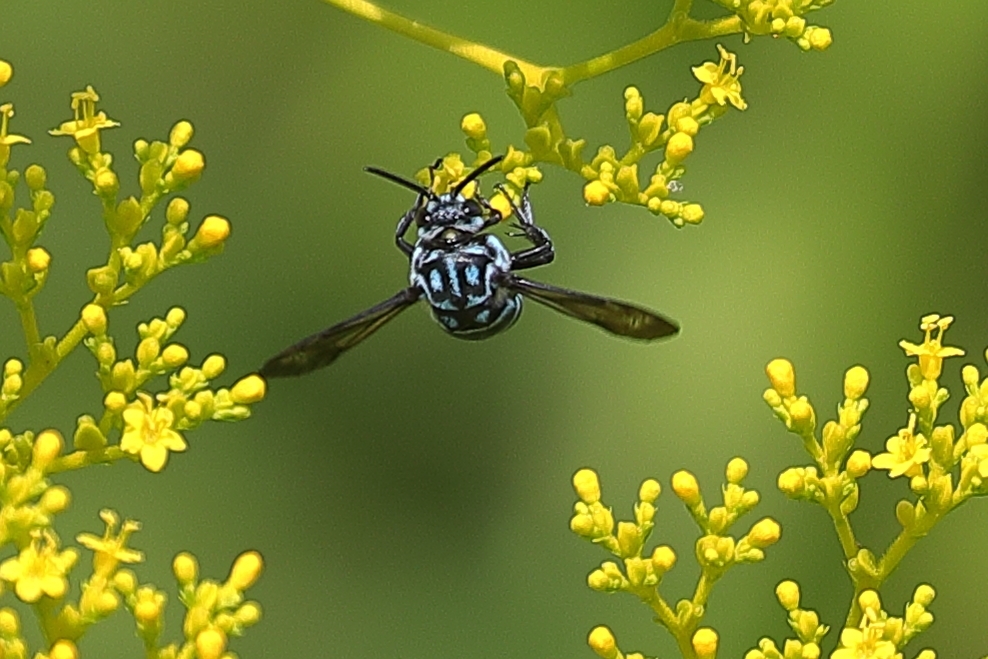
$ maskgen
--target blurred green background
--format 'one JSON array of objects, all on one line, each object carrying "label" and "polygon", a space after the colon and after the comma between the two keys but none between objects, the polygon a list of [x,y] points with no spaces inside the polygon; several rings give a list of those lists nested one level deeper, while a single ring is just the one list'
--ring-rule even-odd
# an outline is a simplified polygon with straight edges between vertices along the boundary
[{"label": "blurred green background", "polygon": [[[864,363],[873,375],[861,444],[874,452],[907,420],[902,338],[919,342],[918,318],[929,311],[957,316],[947,342],[968,349],[968,357],[948,361],[943,381],[954,393],[943,418],[956,420],[962,362],[979,364],[988,341],[988,85],[988,6],[980,2],[842,2],[810,18],[833,29],[836,43],[825,53],[805,54],[785,41],[724,39],[739,54],[748,109],[701,131],[683,195],[706,206],[704,224],[680,231],[636,207],[585,208],[576,176],[550,168],[533,194],[537,216],[556,241],[557,263],[532,275],[555,284],[638,301],[680,320],[684,331],[675,341],[648,346],[620,340],[531,304],[511,333],[478,344],[449,339],[417,307],[329,369],[295,381],[275,381],[250,422],[207,425],[189,436],[190,448],[157,477],[130,463],[65,476],[75,502],[58,524],[65,542],[82,530],[103,531],[96,513],[107,505],[145,524],[132,543],[148,554],[139,576],[175,593],[170,560],[180,549],[196,552],[206,576],[222,578],[240,550],[259,548],[268,568],[251,595],[264,605],[264,620],[232,648],[245,657],[590,657],[585,634],[598,623],[611,625],[623,649],[673,657],[676,648],[636,600],[591,593],[583,579],[606,555],[568,532],[572,472],[585,465],[600,470],[606,502],[627,517],[641,479],[655,476],[665,485],[654,538],[677,548],[681,561],[662,589],[668,599],[688,596],[695,578],[694,529],[666,485],[674,469],[689,468],[715,503],[727,460],[739,454],[752,463],[748,485],[762,491],[764,503],[738,530],[766,514],[782,522],[783,539],[762,564],[735,569],[717,588],[706,622],[721,631],[721,657],[740,656],[766,634],[780,639],[788,630],[772,589],[784,577],[800,581],[806,603],[839,628],[851,593],[832,528],[822,510],[786,501],[773,488],[778,472],[808,459],[761,401],[764,364],[777,355],[794,360],[800,391],[811,395],[822,419],[832,415],[846,367]],[[71,142],[45,134],[71,115],[68,93],[93,83],[119,128],[104,133],[104,147],[116,155],[125,194],[137,191],[131,145],[136,138],[163,139],[176,119],[191,119],[208,164],[202,181],[188,192],[194,218],[218,212],[234,222],[227,252],[209,263],[168,272],[110,318],[125,352],[135,346],[135,324],[181,303],[190,316],[179,336],[197,362],[216,350],[228,356],[230,383],[291,342],[379,302],[406,284],[407,264],[391,243],[394,224],[413,199],[408,191],[361,172],[368,163],[408,175],[440,154],[463,149],[458,119],[466,112],[483,111],[497,146],[521,142],[523,127],[496,76],[316,2],[48,1],[0,3],[0,56],[13,63],[16,75],[0,96],[17,104],[13,130],[35,141],[14,151],[13,167],[43,162],[58,203],[41,242],[54,256],[50,282],[38,301],[43,333],[63,333],[89,296],[83,272],[105,257],[105,241],[97,201],[63,155]],[[448,3],[394,0],[386,6],[540,63],[571,63],[621,46],[660,24],[671,2],[522,1]],[[936,625],[917,642],[952,658],[985,653],[988,633],[971,621],[988,619],[988,512],[977,500],[954,513],[911,553],[884,590],[887,607],[899,614],[918,582],[936,586]],[[715,42],[688,43],[580,86],[560,107],[572,135],[624,145],[622,89],[634,82],[655,112],[697,92],[689,67],[716,58]],[[13,430],[54,426],[70,435],[77,415],[100,409],[92,358],[81,349],[13,416]],[[861,542],[882,550],[898,530],[892,511],[906,484],[875,473],[864,481],[861,507],[853,517]],[[129,617],[118,615],[83,639],[83,653],[112,659],[141,653]],[[2,355],[25,354],[16,316],[10,304],[0,306]],[[172,601],[167,634],[179,636],[181,606]]]}]

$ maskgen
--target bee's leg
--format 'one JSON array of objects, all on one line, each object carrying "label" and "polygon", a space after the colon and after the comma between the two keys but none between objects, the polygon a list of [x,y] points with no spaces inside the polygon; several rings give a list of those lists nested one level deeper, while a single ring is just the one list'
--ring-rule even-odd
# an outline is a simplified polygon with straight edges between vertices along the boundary
[{"label": "bee's leg", "polygon": [[555,254],[551,238],[545,230],[535,223],[528,192],[528,185],[525,186],[519,207],[505,190],[498,188],[508,201],[518,219],[518,223],[511,225],[522,232],[516,235],[527,238],[532,243],[533,247],[513,253],[511,265],[511,270],[520,270],[545,265],[553,261]]},{"label": "bee's leg", "polygon": [[395,240],[396,246],[407,256],[410,258],[415,247],[405,239],[405,235],[413,222],[418,212],[423,201],[421,194],[414,207],[404,214],[398,223],[395,234]]}]

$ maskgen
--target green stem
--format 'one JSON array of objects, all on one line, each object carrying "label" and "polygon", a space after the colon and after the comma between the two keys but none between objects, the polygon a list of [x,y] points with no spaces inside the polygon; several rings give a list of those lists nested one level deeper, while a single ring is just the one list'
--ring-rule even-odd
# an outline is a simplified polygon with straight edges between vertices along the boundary
[{"label": "green stem", "polygon": [[1,421],[39,386],[55,369],[62,360],[75,349],[86,335],[87,331],[84,325],[80,319],[66,334],[56,347],[54,362],[49,364],[36,363],[31,365],[25,372],[23,384],[17,399],[10,402],[7,407]]},{"label": "green stem", "polygon": [[46,474],[57,473],[79,469],[91,464],[111,463],[129,456],[117,446],[109,446],[100,450],[94,451],[85,451],[79,450],[55,459],[46,470]]},{"label": "green stem", "polygon": [[37,347],[41,342],[41,338],[36,315],[32,300],[26,299],[16,305],[21,322],[28,350],[32,363],[37,352]]},{"label": "green stem", "polygon": [[643,38],[610,52],[580,63],[564,67],[562,73],[564,81],[569,85],[600,75],[627,65],[665,49],[678,43],[739,33],[741,29],[740,19],[736,16],[725,17],[711,21],[698,21],[676,13],[675,8],[667,23]]},{"label": "green stem", "polygon": [[[740,17],[733,15],[709,21],[698,21],[688,16],[693,0],[677,0],[673,7],[665,24],[645,37],[613,51],[561,69],[563,79],[568,86],[624,66],[681,42],[712,38],[740,33],[742,29]],[[455,55],[474,63],[500,76],[505,62],[511,60],[516,62],[530,84],[540,86],[546,74],[556,68],[538,65],[477,42],[470,41],[428,26],[382,8],[367,0],[322,0],[328,4],[421,43]]]},{"label": "green stem", "polygon": [[322,0],[325,2],[347,12],[424,44],[455,55],[474,63],[500,76],[503,75],[504,61],[513,60],[519,65],[528,80],[537,81],[541,79],[543,68],[485,45],[467,40],[431,27],[380,7],[374,3],[364,0]]}]

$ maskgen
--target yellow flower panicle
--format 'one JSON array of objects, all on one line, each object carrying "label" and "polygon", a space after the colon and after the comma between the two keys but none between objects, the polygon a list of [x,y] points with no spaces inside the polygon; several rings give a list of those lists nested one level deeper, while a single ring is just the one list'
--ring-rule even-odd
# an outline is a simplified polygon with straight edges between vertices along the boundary
[{"label": "yellow flower panicle", "polygon": [[[77,641],[89,627],[123,606],[132,612],[147,649],[157,656],[225,656],[228,637],[238,635],[261,618],[260,605],[244,600],[244,591],[258,579],[263,564],[257,552],[246,552],[236,561],[227,582],[200,581],[192,555],[175,559],[176,576],[190,604],[185,645],[159,648],[166,594],[139,582],[135,573],[123,566],[143,561],[143,554],[127,545],[139,525],[106,509],[100,514],[106,526],[104,535],[78,534],[77,543],[93,552],[92,573],[79,581],[78,600],[71,600],[70,573],[78,561],[78,549],[61,547],[53,529],[54,516],[68,509],[73,497],[67,487],[51,482],[60,472],[131,458],[153,473],[163,469],[171,453],[186,450],[184,434],[206,420],[240,420],[250,415],[250,406],[265,398],[265,381],[255,374],[241,377],[229,388],[212,384],[227,368],[223,356],[210,355],[200,369],[189,365],[189,349],[171,339],[186,318],[180,307],[138,326],[139,341],[132,357],[119,356],[108,316],[152,279],[173,266],[203,260],[221,251],[230,234],[230,221],[214,214],[205,218],[190,237],[190,208],[187,200],[168,196],[201,178],[206,156],[189,145],[195,131],[190,121],[175,122],[166,141],[137,140],[133,147],[139,163],[138,194],[126,196],[125,185],[114,169],[115,157],[102,151],[101,131],[121,125],[98,108],[99,95],[90,85],[70,98],[73,117],[49,133],[73,137],[68,157],[93,188],[110,244],[108,260],[86,271],[86,280],[95,297],[81,307],[75,323],[63,336],[43,336],[33,304],[57,256],[36,242],[52,213],[54,202],[43,166],[32,164],[20,172],[8,169],[12,147],[31,141],[11,131],[13,104],[0,104],[0,235],[10,248],[11,257],[0,269],[0,294],[11,299],[19,314],[28,348],[27,360],[6,359],[0,382],[0,423],[82,342],[94,355],[104,404],[99,413],[78,415],[70,449],[56,429],[15,434],[0,425],[0,500],[0,535],[16,552],[0,564],[0,580],[22,601],[33,604],[46,640],[39,652],[29,651],[14,611],[0,608],[0,655],[12,657],[46,656],[52,659],[78,659]],[[132,242],[158,204],[167,199],[160,241]],[[0,59],[0,87],[9,81],[13,68]],[[27,185],[27,206],[16,208],[18,184]],[[155,393],[152,380],[166,377],[167,383]]]},{"label": "yellow flower panicle", "polygon": [[[714,657],[719,640],[713,629],[699,627],[711,586],[735,565],[760,561],[764,558],[764,549],[779,541],[781,528],[772,518],[762,518],[741,539],[730,535],[730,529],[737,520],[755,507],[760,499],[758,493],[742,486],[749,467],[742,458],[730,460],[725,470],[727,481],[723,488],[723,503],[707,511],[702,500],[696,478],[683,469],[672,477],[672,492],[683,501],[702,534],[694,550],[701,572],[695,599],[688,606],[681,601],[675,611],[658,592],[664,575],[676,565],[676,552],[667,545],[660,545],[647,552],[646,543],[655,527],[656,503],[662,489],[654,479],[646,479],[640,486],[633,521],[614,521],[611,511],[602,504],[599,476],[592,469],[580,469],[572,479],[578,499],[570,525],[574,533],[604,548],[620,560],[604,561],[587,576],[587,587],[599,592],[627,592],[637,596],[658,614],[656,620],[663,625],[683,644],[690,644],[697,656]],[[599,626],[591,632],[587,643],[601,657],[640,656],[620,654],[610,628]]]}]

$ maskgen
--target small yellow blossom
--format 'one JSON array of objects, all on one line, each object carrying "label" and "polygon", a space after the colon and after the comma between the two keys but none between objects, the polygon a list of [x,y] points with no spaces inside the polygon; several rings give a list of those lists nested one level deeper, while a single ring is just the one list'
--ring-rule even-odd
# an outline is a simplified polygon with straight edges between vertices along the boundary
[{"label": "small yellow blossom", "polygon": [[9,147],[14,144],[27,143],[31,143],[30,139],[24,136],[8,133],[9,120],[14,116],[14,106],[10,103],[0,105],[0,145]]},{"label": "small yellow blossom", "polygon": [[611,192],[607,185],[599,180],[594,180],[587,183],[584,187],[583,192],[583,196],[586,203],[593,206],[601,206],[611,201],[612,197]]},{"label": "small yellow blossom", "polygon": [[616,640],[608,627],[601,625],[592,629],[587,639],[588,644],[594,652],[604,659],[613,659],[617,657],[619,652],[616,644]]},{"label": "small yellow blossom", "polygon": [[776,543],[780,539],[781,529],[778,523],[771,518],[766,517],[755,524],[750,530],[747,537],[751,545],[756,548],[763,549]]},{"label": "small yellow blossom", "polygon": [[694,149],[694,140],[687,132],[676,132],[670,138],[666,145],[665,154],[665,158],[667,162],[673,165],[679,165]]},{"label": "small yellow blossom", "polygon": [[694,475],[688,471],[681,470],[674,473],[672,479],[672,488],[677,497],[681,499],[686,505],[692,507],[698,505],[701,500],[701,496],[698,483]]},{"label": "small yellow blossom", "polygon": [[697,630],[692,637],[692,645],[698,659],[711,659],[716,656],[719,638],[715,630],[705,627]]},{"label": "small yellow blossom", "polygon": [[32,273],[40,273],[46,271],[49,267],[51,260],[51,256],[49,252],[42,247],[36,247],[28,250],[26,257],[28,268]]},{"label": "small yellow blossom", "polygon": [[656,547],[653,551],[651,558],[653,568],[657,573],[661,574],[671,569],[676,564],[676,555],[673,549],[666,545],[661,545]]},{"label": "small yellow blossom", "polygon": [[844,384],[844,393],[845,397],[853,400],[858,400],[864,395],[869,383],[869,373],[863,366],[854,366],[845,373]]},{"label": "small yellow blossom", "polygon": [[719,63],[707,62],[700,66],[692,69],[695,78],[704,85],[700,93],[699,98],[710,105],[714,104],[722,106],[728,102],[736,108],[743,111],[748,106],[741,95],[741,86],[739,78],[743,73],[745,67],[737,65],[737,55],[728,51],[720,45],[717,46],[720,56]]},{"label": "small yellow blossom", "polygon": [[186,450],[187,445],[181,434],[174,428],[175,420],[173,412],[166,407],[156,407],[150,396],[143,393],[137,393],[138,400],[130,404],[123,412],[124,428],[120,442],[120,449],[127,453],[139,456],[142,463],[149,471],[160,472],[167,463],[169,451],[180,452]]},{"label": "small yellow blossom", "polygon": [[231,400],[235,403],[240,404],[252,404],[263,400],[266,393],[266,385],[265,380],[258,375],[252,374],[245,377],[236,382],[230,391]]},{"label": "small yellow blossom", "polygon": [[[919,366],[924,379],[931,380],[937,379],[941,373],[943,359],[954,356],[961,356],[965,354],[963,350],[955,347],[946,347],[942,345],[943,333],[953,321],[953,317],[941,317],[936,314],[931,314],[922,318],[920,327],[925,333],[924,343],[917,345],[904,340],[898,343],[904,350],[907,356],[919,356]],[[938,330],[935,337],[931,334],[934,329]]]},{"label": "small yellow blossom", "polygon": [[169,144],[179,148],[183,147],[191,140],[194,130],[192,124],[188,121],[183,120],[176,123],[172,128],[169,135]]},{"label": "small yellow blossom", "polygon": [[21,551],[18,556],[7,559],[0,566],[0,579],[14,584],[14,590],[19,599],[27,603],[35,603],[43,596],[59,599],[65,595],[69,586],[66,576],[78,559],[77,550],[70,548],[59,553],[56,537],[50,532],[36,532],[30,544]]},{"label": "small yellow blossom", "polygon": [[52,646],[49,655],[49,659],[79,659],[79,652],[77,646],[70,640],[62,639],[55,642]]},{"label": "small yellow blossom", "polygon": [[107,316],[103,307],[95,304],[87,304],[83,309],[81,313],[81,319],[88,332],[96,336],[105,334],[107,327]]},{"label": "small yellow blossom", "polygon": [[219,659],[226,649],[227,639],[225,634],[220,630],[214,627],[210,627],[200,632],[196,637],[196,648],[199,659]]},{"label": "small yellow blossom", "polygon": [[471,113],[464,116],[461,121],[461,129],[469,138],[477,140],[482,139],[486,136],[487,128],[485,122],[479,113]]},{"label": "small yellow blossom", "polygon": [[199,178],[204,170],[205,163],[203,154],[197,150],[193,149],[186,149],[179,154],[172,167],[171,172],[172,176],[179,181],[184,182],[190,182]]},{"label": "small yellow blossom", "polygon": [[775,592],[778,600],[785,610],[792,611],[799,607],[800,595],[799,585],[794,581],[790,580],[786,580],[779,583]]},{"label": "small yellow blossom", "polygon": [[841,631],[839,648],[830,655],[831,659],[893,659],[896,655],[896,647],[891,641],[883,639],[880,628],[867,626],[864,630],[854,629],[845,629]]},{"label": "small yellow blossom", "polygon": [[927,440],[920,434],[915,434],[916,414],[911,414],[907,427],[899,430],[897,435],[888,439],[886,443],[886,453],[882,453],[873,457],[871,463],[873,468],[889,470],[889,477],[893,478],[905,475],[909,477],[923,474],[922,465],[929,461],[931,453]]},{"label": "small yellow blossom", "polygon": [[120,126],[118,122],[108,119],[104,111],[96,112],[95,107],[100,98],[90,84],[84,91],[73,93],[71,104],[74,114],[74,120],[63,122],[58,128],[48,131],[52,135],[71,135],[82,149],[90,155],[100,152],[100,143],[99,130]]},{"label": "small yellow blossom", "polygon": [[574,475],[572,480],[573,486],[577,494],[581,501],[587,504],[595,503],[599,501],[601,496],[601,491],[598,477],[595,471],[591,469],[585,468],[577,471]]},{"label": "small yellow blossom", "polygon": [[256,582],[259,577],[263,567],[263,559],[260,553],[256,551],[248,551],[239,555],[232,566],[230,574],[227,580],[228,585],[238,591],[243,591],[249,588]]},{"label": "small yellow blossom", "polygon": [[9,62],[4,60],[0,60],[0,87],[4,86],[9,82],[12,77],[13,73],[13,69]]},{"label": "small yellow blossom", "polygon": [[208,249],[216,247],[224,243],[228,238],[230,234],[230,222],[225,218],[214,215],[210,215],[205,218],[197,230],[189,246],[190,250],[201,249]]},{"label": "small yellow blossom", "polygon": [[126,547],[129,536],[140,528],[140,524],[132,520],[126,520],[120,527],[120,533],[115,533],[121,520],[113,510],[104,509],[99,513],[106,526],[104,534],[101,538],[89,533],[80,533],[75,541],[94,552],[94,573],[106,578],[113,574],[117,569],[120,563],[137,563],[144,560],[143,552]]},{"label": "small yellow blossom", "polygon": [[198,577],[198,565],[194,556],[188,552],[181,552],[174,558],[172,566],[173,572],[179,584],[184,586],[195,582]]},{"label": "small yellow blossom", "polygon": [[771,385],[774,390],[783,398],[787,398],[795,395],[796,390],[794,369],[792,363],[788,360],[781,358],[777,358],[769,362],[765,369]]}]

